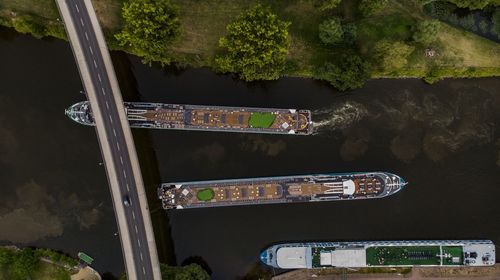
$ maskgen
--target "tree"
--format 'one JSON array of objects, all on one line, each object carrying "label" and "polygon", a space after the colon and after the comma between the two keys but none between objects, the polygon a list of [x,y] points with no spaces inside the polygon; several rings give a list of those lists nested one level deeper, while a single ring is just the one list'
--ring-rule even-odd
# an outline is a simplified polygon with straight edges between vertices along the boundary
[{"label": "tree", "polygon": [[439,21],[435,20],[425,20],[417,23],[416,27],[415,25],[415,30],[412,38],[415,42],[423,44],[430,44],[436,41],[437,39],[438,34],[440,26],[440,25]]},{"label": "tree", "polygon": [[162,65],[171,63],[168,54],[168,47],[178,36],[180,32],[180,23],[178,17],[178,8],[168,0],[130,0],[123,5],[122,14],[124,21],[124,29],[115,36],[121,46],[126,46],[134,53],[143,58],[145,62],[159,61]]},{"label": "tree", "polygon": [[342,26],[344,32],[343,35],[343,39],[344,43],[348,44],[352,44],[355,43],[357,36],[357,28],[355,24],[353,23],[349,23]]},{"label": "tree", "polygon": [[362,0],[359,4],[359,9],[362,13],[364,16],[368,16],[380,11],[388,4],[388,0]]},{"label": "tree", "polygon": [[235,22],[230,23],[227,27],[227,35],[219,40],[219,46],[225,49],[226,53],[215,58],[215,62],[217,69],[221,72],[225,73],[229,72],[238,73],[240,78],[247,81],[262,80],[271,80],[278,79],[280,74],[284,70],[286,56],[288,52],[289,42],[287,29],[290,23],[279,19],[276,15],[272,13],[268,7],[258,5],[243,13]]},{"label": "tree", "polygon": [[500,39],[500,9],[496,9],[492,17],[492,23],[493,23],[491,31],[492,33],[496,34],[499,39]]},{"label": "tree", "polygon": [[341,57],[340,61],[336,64],[327,61],[318,71],[317,75],[319,78],[327,81],[336,88],[343,91],[362,87],[367,79],[370,77],[370,64],[358,56],[353,54],[354,55],[345,55]]},{"label": "tree", "polygon": [[475,9],[482,9],[488,5],[489,4],[494,2],[494,0],[446,0],[453,3],[459,7],[462,8],[468,8],[472,10]]},{"label": "tree", "polygon": [[321,41],[325,44],[333,44],[341,42],[343,38],[344,33],[340,19],[336,17],[323,21],[319,26],[319,36]]},{"label": "tree", "polygon": [[12,279],[18,279],[23,280],[29,277],[30,275],[35,269],[39,261],[39,260],[35,255],[34,250],[30,248],[26,248],[21,250],[15,258],[9,268],[10,274]]},{"label": "tree", "polygon": [[319,7],[319,9],[323,11],[333,9],[337,7],[340,4],[341,0],[315,0],[314,5],[318,7]]},{"label": "tree", "polygon": [[414,51],[414,47],[408,45],[402,42],[397,41],[381,40],[374,45],[373,52],[373,57],[377,64],[381,65],[381,68],[385,70],[390,70],[400,68],[406,65],[407,61],[407,57]]},{"label": "tree", "polygon": [[11,249],[5,248],[1,248],[0,246],[0,268],[6,267],[7,266],[11,264],[14,259],[14,253]]},{"label": "tree", "polygon": [[202,267],[195,263],[184,266],[169,266],[164,264],[160,264],[160,268],[162,277],[162,279],[167,280],[190,280],[194,279],[201,280],[208,280],[211,278],[206,271],[201,268]]}]

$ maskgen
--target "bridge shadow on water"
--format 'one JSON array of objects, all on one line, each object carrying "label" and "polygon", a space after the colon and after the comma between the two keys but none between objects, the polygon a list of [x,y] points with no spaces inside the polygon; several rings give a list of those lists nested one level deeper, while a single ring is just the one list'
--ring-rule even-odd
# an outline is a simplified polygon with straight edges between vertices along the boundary
[{"label": "bridge shadow on water", "polygon": [[[161,182],[157,159],[150,130],[144,129],[132,129],[133,136],[138,156],[148,201],[158,254],[160,262],[170,265],[176,265],[176,261],[173,240],[171,236],[171,229],[169,220],[161,206],[161,202],[157,197],[157,188]],[[132,70],[132,65],[127,55],[122,52],[112,52],[111,56],[122,95],[124,101],[141,101],[141,97],[137,87],[137,82]]]}]

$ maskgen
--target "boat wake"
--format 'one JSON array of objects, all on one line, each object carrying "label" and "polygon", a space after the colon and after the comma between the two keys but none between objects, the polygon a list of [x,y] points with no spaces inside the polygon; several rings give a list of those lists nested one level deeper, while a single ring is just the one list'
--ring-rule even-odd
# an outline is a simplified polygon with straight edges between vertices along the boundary
[{"label": "boat wake", "polygon": [[314,122],[313,121],[313,126],[315,129],[315,133],[318,133],[322,131],[328,131],[346,128],[358,122],[368,115],[368,111],[362,104],[352,101],[348,101],[341,104],[339,104],[331,108],[313,111],[312,113]]}]

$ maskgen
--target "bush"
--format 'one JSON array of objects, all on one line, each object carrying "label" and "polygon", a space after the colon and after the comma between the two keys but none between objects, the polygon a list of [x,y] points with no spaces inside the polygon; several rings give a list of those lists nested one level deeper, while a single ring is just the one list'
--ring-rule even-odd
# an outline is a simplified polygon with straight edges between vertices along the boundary
[{"label": "bush", "polygon": [[425,20],[417,23],[414,33],[412,37],[415,42],[423,44],[429,44],[435,42],[437,39],[438,31],[439,33],[440,23],[436,20]]},{"label": "bush", "polygon": [[314,3],[314,5],[323,11],[332,9],[336,8],[341,1],[342,0],[315,0]]},{"label": "bush", "polygon": [[459,7],[462,8],[477,9],[482,9],[488,5],[489,4],[494,2],[496,0],[446,0],[453,3]]},{"label": "bush", "polygon": [[488,29],[489,25],[485,20],[481,20],[479,24],[479,27],[482,33],[484,34],[488,33]]},{"label": "bush", "polygon": [[217,70],[224,73],[230,72],[239,73],[240,78],[247,81],[262,80],[273,80],[278,79],[280,74],[284,69],[286,56],[288,52],[289,42],[287,29],[290,23],[279,19],[276,15],[272,13],[268,7],[258,5],[243,13],[235,22],[231,23],[227,26],[227,35],[219,40],[219,46],[225,49],[226,53],[215,57],[215,65]]},{"label": "bush", "polygon": [[335,64],[328,62],[321,67],[315,75],[321,79],[327,81],[340,91],[344,91],[362,87],[367,79],[370,77],[370,64],[358,56],[356,55],[343,55],[338,64]]},{"label": "bush", "polygon": [[169,266],[164,264],[160,264],[160,268],[162,277],[162,279],[167,280],[186,280],[190,279],[203,280],[208,280],[211,278],[206,271],[202,269],[202,267],[195,263],[184,266]]},{"label": "bush", "polygon": [[36,22],[33,18],[25,16],[22,16],[15,18],[12,20],[12,24],[15,30],[20,33],[27,34],[31,34],[36,38],[40,39],[47,35],[46,30],[44,26]]},{"label": "bush", "polygon": [[368,16],[372,15],[377,12],[382,10],[388,4],[388,0],[362,0],[359,4],[359,9],[364,16]]},{"label": "bush", "polygon": [[177,38],[180,33],[180,23],[178,17],[179,12],[177,6],[173,5],[169,0],[129,0],[124,5],[122,9],[122,14],[124,21],[124,29],[115,36],[121,46],[125,46],[130,49],[133,53],[143,58],[145,62],[149,63],[157,61],[164,65],[170,64],[171,60],[168,55],[168,46]]},{"label": "bush", "polygon": [[325,44],[333,44],[341,42],[343,39],[344,32],[341,23],[340,19],[336,17],[323,21],[318,27],[319,31],[319,37],[321,41]]},{"label": "bush", "polygon": [[378,65],[380,65],[382,69],[387,70],[392,70],[400,68],[406,65],[407,61],[407,57],[414,51],[414,47],[398,41],[381,40],[374,45],[373,52],[373,57]]},{"label": "bush", "polygon": [[492,16],[492,22],[493,24],[491,30],[492,33],[497,35],[497,36],[500,40],[500,9],[497,8],[493,15]]},{"label": "bush", "polygon": [[477,28],[475,24],[475,20],[473,15],[470,14],[466,16],[459,19],[459,25],[463,27],[465,29],[471,31],[477,31]]}]

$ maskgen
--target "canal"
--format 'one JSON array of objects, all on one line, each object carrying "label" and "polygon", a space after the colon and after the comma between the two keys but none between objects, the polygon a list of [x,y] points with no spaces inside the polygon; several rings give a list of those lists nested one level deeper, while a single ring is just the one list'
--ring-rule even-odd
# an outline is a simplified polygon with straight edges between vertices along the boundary
[{"label": "canal", "polygon": [[[138,58],[115,52],[113,58],[125,99],[134,101],[311,109],[318,128],[314,136],[267,135],[184,131],[133,130],[148,190],[157,240],[162,260],[181,264],[187,259],[202,259],[209,266],[214,279],[233,279],[244,276],[257,265],[259,251],[272,243],[281,241],[476,238],[488,238],[500,245],[500,213],[497,198],[500,192],[500,79],[449,79],[430,86],[416,79],[372,80],[362,89],[347,93],[337,93],[325,83],[304,79],[284,78],[274,82],[246,84],[231,77],[216,75],[207,69],[167,70],[142,65]],[[122,255],[107,182],[94,129],[73,123],[64,116],[64,108],[83,99],[82,87],[69,44],[58,40],[38,40],[0,28],[0,179],[2,183],[0,209],[0,242],[54,248],[72,254],[83,251],[95,258],[95,267],[101,272],[109,271],[118,276],[123,270]],[[154,196],[156,183],[163,182],[351,171],[389,171],[400,175],[410,182],[408,187],[397,195],[377,200],[235,207],[163,212]]]}]

